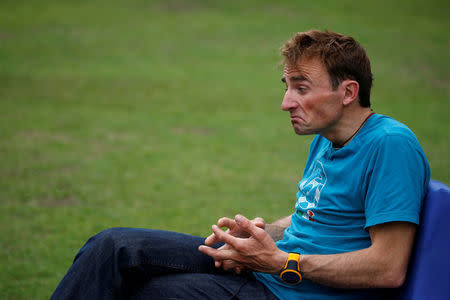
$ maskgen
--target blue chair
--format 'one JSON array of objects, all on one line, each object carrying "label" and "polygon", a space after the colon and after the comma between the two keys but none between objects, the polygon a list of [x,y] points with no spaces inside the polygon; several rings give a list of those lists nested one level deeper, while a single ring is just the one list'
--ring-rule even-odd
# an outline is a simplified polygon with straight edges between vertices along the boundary
[{"label": "blue chair", "polygon": [[444,184],[431,179],[428,189],[424,204],[421,220],[416,239],[405,282],[403,286],[399,289],[399,293],[397,299],[419,300],[420,299],[450,299],[450,188]]}]

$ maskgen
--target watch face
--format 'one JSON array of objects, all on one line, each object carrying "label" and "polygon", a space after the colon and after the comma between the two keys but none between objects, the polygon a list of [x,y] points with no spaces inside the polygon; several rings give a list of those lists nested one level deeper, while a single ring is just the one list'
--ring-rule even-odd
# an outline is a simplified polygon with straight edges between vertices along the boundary
[{"label": "watch face", "polygon": [[298,272],[291,270],[285,270],[281,275],[281,279],[285,282],[290,284],[294,284],[299,283],[299,282],[301,279],[300,274],[299,276]]}]

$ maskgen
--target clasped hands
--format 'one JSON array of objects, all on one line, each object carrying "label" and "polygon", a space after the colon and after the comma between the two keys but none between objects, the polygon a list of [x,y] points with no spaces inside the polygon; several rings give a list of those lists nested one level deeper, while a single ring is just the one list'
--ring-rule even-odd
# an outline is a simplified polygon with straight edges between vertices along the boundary
[{"label": "clasped hands", "polygon": [[[216,267],[226,270],[233,270],[239,274],[244,270],[256,271],[267,273],[278,274],[283,267],[287,259],[287,253],[279,250],[271,236],[264,230],[265,224],[263,218],[257,218],[250,220],[241,215],[236,215],[235,219],[225,218],[219,219],[217,225],[212,226],[213,233],[205,239],[205,245],[199,246],[199,251],[210,256],[214,259]],[[217,249],[210,247],[217,242],[224,242],[225,244]],[[228,228],[225,232],[219,227],[224,227]]]}]

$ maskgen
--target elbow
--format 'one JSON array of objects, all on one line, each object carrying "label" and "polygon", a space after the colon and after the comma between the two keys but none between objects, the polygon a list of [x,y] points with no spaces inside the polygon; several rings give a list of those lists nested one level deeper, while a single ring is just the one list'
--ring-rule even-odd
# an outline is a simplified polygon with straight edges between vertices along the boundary
[{"label": "elbow", "polygon": [[404,283],[406,279],[407,272],[408,266],[408,260],[400,258],[392,258],[379,260],[377,264],[378,278],[377,284],[376,284],[378,288],[397,288],[401,287]]},{"label": "elbow", "polygon": [[406,270],[401,269],[394,270],[396,269],[390,269],[392,270],[388,270],[385,274],[381,276],[380,285],[381,288],[398,288],[402,286],[405,281],[406,277]]},{"label": "elbow", "polygon": [[400,288],[403,284],[405,280],[405,276],[401,276],[403,277],[397,276],[399,277],[391,278],[386,282],[386,288]]}]

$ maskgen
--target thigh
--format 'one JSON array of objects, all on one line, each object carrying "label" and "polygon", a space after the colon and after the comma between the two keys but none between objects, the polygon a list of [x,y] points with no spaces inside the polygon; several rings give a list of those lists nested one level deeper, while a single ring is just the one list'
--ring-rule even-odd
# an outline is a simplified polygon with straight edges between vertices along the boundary
[{"label": "thigh", "polygon": [[[204,238],[181,233],[168,231],[147,229],[127,228],[112,228],[102,232],[92,238],[94,243],[99,240],[100,244],[107,245],[111,245],[115,250],[115,254],[119,267],[122,272],[128,270],[142,271],[151,277],[176,272],[191,272],[195,273],[200,272],[207,273],[216,272],[217,270],[214,266],[214,262],[212,258],[198,251],[198,247],[204,243]],[[90,243],[85,244],[88,248]],[[220,243],[214,246],[219,247]]]},{"label": "thigh", "polygon": [[131,299],[135,300],[154,299],[193,299],[197,300],[204,299],[243,299],[268,299],[272,300],[277,299],[263,284],[258,281],[250,274],[243,276],[236,275],[232,273],[220,274],[184,273],[182,274],[173,274],[157,277],[151,280],[142,288],[135,292]]},{"label": "thigh", "polygon": [[215,268],[213,259],[198,251],[198,246],[204,243],[204,238],[173,232],[156,230],[125,228],[111,228],[103,231],[89,239],[76,256],[73,264],[60,283],[53,296],[54,299],[60,299],[64,295],[72,295],[72,299],[109,299],[106,295],[125,295],[139,287],[143,286],[151,279],[166,274],[185,272],[218,272],[219,270]]}]

